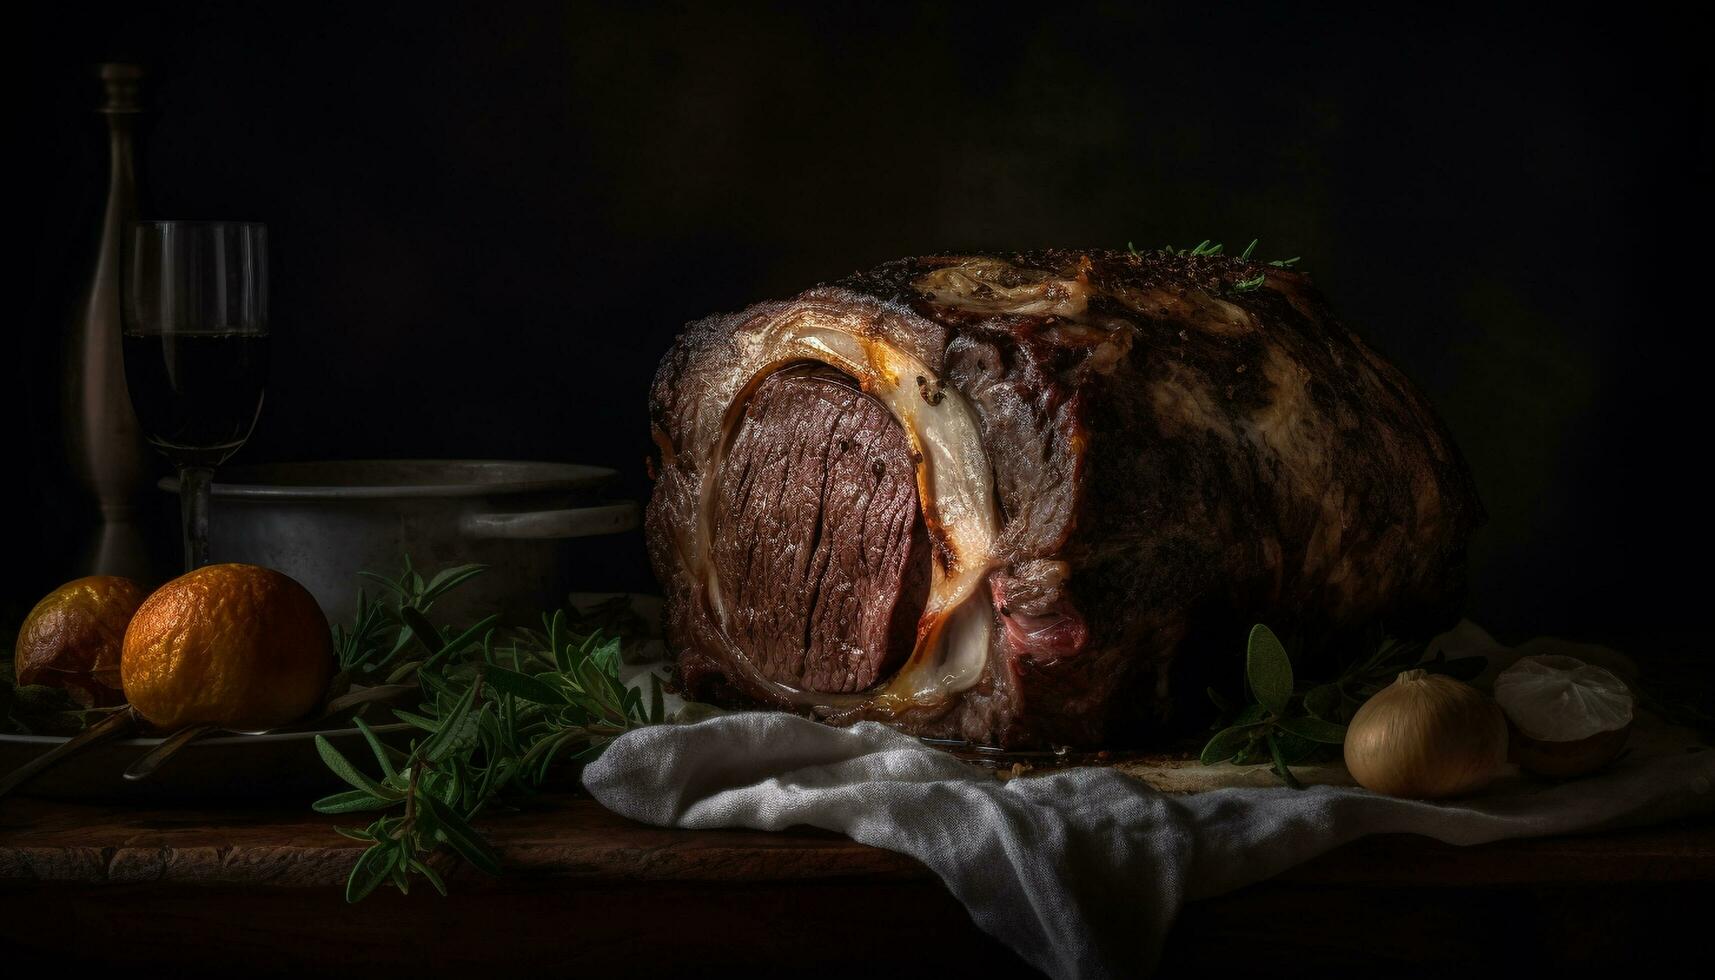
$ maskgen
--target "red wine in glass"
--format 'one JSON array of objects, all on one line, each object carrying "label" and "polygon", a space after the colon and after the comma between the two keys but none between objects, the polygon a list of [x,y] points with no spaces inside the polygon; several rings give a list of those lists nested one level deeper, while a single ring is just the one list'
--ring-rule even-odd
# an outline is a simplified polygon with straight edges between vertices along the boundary
[{"label": "red wine in glass", "polygon": [[131,224],[124,261],[122,299],[125,375],[132,404],[146,439],[178,467],[187,571],[208,564],[208,508],[213,469],[237,451],[247,439],[259,414],[268,365],[267,272],[266,228],[259,223],[150,221]]},{"label": "red wine in glass", "polygon": [[214,467],[226,461],[247,439],[260,412],[268,366],[269,336],[238,333],[216,334],[184,333],[125,334],[124,359],[131,402],[148,441],[179,465]]}]

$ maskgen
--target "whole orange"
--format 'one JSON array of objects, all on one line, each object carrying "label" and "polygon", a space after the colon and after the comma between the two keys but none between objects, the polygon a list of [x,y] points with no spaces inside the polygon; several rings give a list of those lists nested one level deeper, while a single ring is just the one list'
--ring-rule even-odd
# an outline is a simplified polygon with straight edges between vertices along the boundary
[{"label": "whole orange", "polygon": [[68,582],[50,593],[35,605],[21,626],[14,649],[16,681],[21,685],[39,684],[64,688],[79,702],[89,707],[121,703],[120,667],[122,643],[128,625],[146,594],[142,587],[130,579],[113,576],[91,576]]},{"label": "whole orange", "polygon": [[124,691],[133,708],[158,729],[171,730],[206,722],[241,731],[277,727],[305,717],[321,701],[335,668],[327,619],[307,589],[280,572],[252,565],[222,564],[203,567],[168,582],[145,600],[126,630],[121,668]]}]

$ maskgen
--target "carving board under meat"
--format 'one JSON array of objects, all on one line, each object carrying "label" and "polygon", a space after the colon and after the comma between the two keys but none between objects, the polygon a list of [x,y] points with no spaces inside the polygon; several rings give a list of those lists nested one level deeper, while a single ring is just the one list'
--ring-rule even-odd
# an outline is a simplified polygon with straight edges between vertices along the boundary
[{"label": "carving board under meat", "polygon": [[1402,375],[1335,320],[1303,274],[1225,256],[1051,251],[1007,256],[950,255],[901,260],[834,284],[689,325],[661,364],[649,398],[658,475],[646,522],[651,561],[667,595],[668,636],[690,697],[804,711],[837,723],[875,717],[914,733],[1011,747],[1139,742],[1196,700],[1214,671],[1235,671],[1249,625],[1261,621],[1302,640],[1307,658],[1383,628],[1396,635],[1422,634],[1453,621],[1463,594],[1465,545],[1483,515],[1465,465],[1428,403]]}]

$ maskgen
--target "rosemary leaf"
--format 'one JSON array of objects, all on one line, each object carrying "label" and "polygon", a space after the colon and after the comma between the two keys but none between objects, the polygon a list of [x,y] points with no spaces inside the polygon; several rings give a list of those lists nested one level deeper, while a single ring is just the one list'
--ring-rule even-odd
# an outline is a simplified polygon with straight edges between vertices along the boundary
[{"label": "rosemary leaf", "polygon": [[425,794],[420,799],[420,804],[426,808],[438,824],[436,836],[477,867],[489,874],[498,875],[500,870],[498,857],[487,843],[468,824],[462,817],[432,794]]},{"label": "rosemary leaf", "polygon": [[390,877],[398,854],[397,849],[376,843],[361,854],[348,879],[345,895],[347,902],[355,903],[366,897]]},{"label": "rosemary leaf", "polygon": [[364,790],[349,790],[327,796],[312,804],[312,809],[319,813],[328,814],[338,814],[386,809],[395,805],[397,800],[381,797]]},{"label": "rosemary leaf", "polygon": [[485,681],[497,691],[528,701],[545,705],[563,705],[569,703],[562,693],[543,681],[531,676],[503,668],[491,666],[484,669],[483,674]]},{"label": "rosemary leaf", "polygon": [[[510,645],[497,645],[498,617],[488,616],[465,628],[438,628],[425,613],[434,602],[483,572],[482,566],[462,565],[436,572],[427,579],[407,561],[398,577],[364,576],[386,588],[373,602],[361,592],[356,621],[335,631],[336,648],[351,684],[414,684],[423,698],[414,710],[394,708],[393,715],[421,733],[406,752],[388,745],[366,722],[356,720],[381,775],[373,779],[322,738],[317,743],[325,764],[354,789],[317,800],[313,808],[328,813],[383,811],[368,827],[339,832],[370,843],[348,879],[347,900],[358,901],[386,882],[406,892],[413,877],[422,876],[444,895],[446,883],[427,861],[443,846],[488,873],[500,873],[499,858],[471,823],[489,803],[504,796],[533,794],[557,768],[592,760],[616,736],[633,727],[665,721],[660,679],[650,675],[647,703],[642,685],[627,685],[618,678],[628,639],[643,633],[628,608],[613,602],[582,615],[560,610],[542,616],[543,631],[506,630]],[[414,641],[426,652],[420,661],[404,661],[399,654]]]},{"label": "rosemary leaf", "polygon": [[315,747],[326,765],[338,776],[356,789],[367,793],[374,798],[385,800],[399,798],[396,793],[364,774],[349,762],[324,736],[317,734],[314,738]]}]

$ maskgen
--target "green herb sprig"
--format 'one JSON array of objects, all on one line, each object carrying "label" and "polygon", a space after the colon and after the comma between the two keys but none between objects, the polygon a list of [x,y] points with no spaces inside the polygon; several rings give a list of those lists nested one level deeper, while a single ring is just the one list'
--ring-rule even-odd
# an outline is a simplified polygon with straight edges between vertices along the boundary
[{"label": "green herb sprig", "polygon": [[[1155,254],[1185,258],[1216,256],[1223,254],[1224,244],[1205,239],[1191,248],[1175,248],[1171,245],[1166,245],[1154,250]],[[1252,277],[1231,283],[1228,287],[1233,293],[1247,293],[1262,287],[1268,278],[1265,272]],[[1284,269],[1293,267],[1302,257],[1295,257],[1272,260],[1265,263],[1269,266]],[[1238,258],[1242,261],[1249,261],[1260,240],[1253,238]],[[1134,243],[1127,241],[1128,252],[1135,257],[1142,257],[1148,252],[1137,248]]]},{"label": "green herb sprig", "polygon": [[[355,903],[389,881],[405,893],[418,875],[445,895],[445,882],[430,860],[442,846],[489,874],[500,873],[498,857],[471,822],[504,795],[536,793],[557,764],[585,764],[623,731],[665,720],[661,680],[648,674],[648,692],[620,681],[622,638],[603,629],[580,631],[562,610],[543,617],[543,631],[516,630],[506,648],[497,647],[493,616],[465,629],[437,629],[423,612],[432,601],[481,572],[462,565],[424,581],[412,571],[389,583],[390,601],[361,607],[355,625],[340,636],[342,661],[354,668],[392,666],[392,677],[407,669],[419,684],[424,700],[416,710],[395,709],[393,714],[419,731],[404,751],[389,745],[361,718],[354,719],[375,758],[373,776],[319,735],[315,744],[325,764],[352,788],[316,801],[314,809],[329,814],[385,812],[364,828],[336,828],[343,835],[369,843],[348,877],[346,899]],[[422,656],[404,661],[407,646]],[[612,609],[600,613],[612,622]]]},{"label": "green herb sprig", "polygon": [[1360,705],[1404,669],[1415,666],[1469,680],[1480,674],[1487,664],[1487,657],[1448,659],[1443,652],[1424,662],[1425,643],[1385,639],[1374,645],[1370,653],[1348,665],[1332,682],[1302,685],[1297,681],[1288,648],[1268,626],[1256,623],[1249,634],[1245,663],[1245,686],[1250,695],[1249,703],[1239,706],[1211,687],[1207,693],[1221,713],[1217,731],[1198,756],[1205,766],[1226,762],[1245,764],[1269,763],[1273,772],[1289,787],[1303,788],[1290,766],[1329,757],[1344,741],[1346,726]]},{"label": "green herb sprig", "polygon": [[383,587],[383,601],[371,600],[364,589],[359,591],[357,615],[351,627],[334,627],[334,645],[341,669],[350,673],[375,674],[395,666],[413,637],[404,617],[407,610],[421,614],[429,611],[437,600],[486,571],[487,565],[463,564],[445,568],[426,581],[406,556],[402,573],[391,579],[368,571],[360,572],[360,576],[378,583]]},{"label": "green herb sprig", "polygon": [[74,735],[111,713],[122,709],[123,705],[97,708],[85,707],[62,688],[39,684],[21,685],[16,683],[15,662],[9,657],[0,660],[0,733],[26,735]]}]

